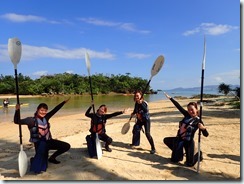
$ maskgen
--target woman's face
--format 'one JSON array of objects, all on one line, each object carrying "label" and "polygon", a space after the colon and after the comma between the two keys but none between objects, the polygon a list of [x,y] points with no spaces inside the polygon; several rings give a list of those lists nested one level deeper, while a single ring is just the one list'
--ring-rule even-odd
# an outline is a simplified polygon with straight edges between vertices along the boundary
[{"label": "woman's face", "polygon": [[138,91],[138,93],[135,93],[134,98],[134,99],[136,102],[140,101],[141,97],[141,95]]},{"label": "woman's face", "polygon": [[46,115],[48,110],[44,108],[41,108],[37,110],[37,114],[38,116],[43,118],[44,116],[45,118],[45,114]]},{"label": "woman's face", "polygon": [[102,115],[106,113],[106,107],[105,106],[101,106],[98,110],[98,112],[101,116]]},{"label": "woman's face", "polygon": [[188,109],[188,113],[189,113],[191,117],[195,117],[198,116],[198,111],[194,105],[190,105],[186,108]]}]

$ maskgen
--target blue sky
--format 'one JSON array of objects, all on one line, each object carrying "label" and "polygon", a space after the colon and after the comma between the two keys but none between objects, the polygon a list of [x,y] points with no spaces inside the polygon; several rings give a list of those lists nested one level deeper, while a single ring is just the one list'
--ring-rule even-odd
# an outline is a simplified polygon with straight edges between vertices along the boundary
[{"label": "blue sky", "polygon": [[102,73],[106,75],[131,73],[129,75],[150,79],[150,70],[156,58],[160,55],[164,55],[165,62],[161,70],[152,80],[150,85],[154,89],[170,89],[178,87],[200,87],[204,35],[206,35],[206,63],[204,85],[217,85],[223,82],[227,84],[240,84],[240,1],[234,0],[126,0],[3,0],[0,4],[0,23],[1,27],[0,40],[0,75],[14,75],[14,69],[8,55],[7,47],[8,39],[16,36],[22,41],[22,56],[17,71],[34,79],[44,75],[68,72],[87,76],[84,53],[88,51],[91,61],[91,74]]}]

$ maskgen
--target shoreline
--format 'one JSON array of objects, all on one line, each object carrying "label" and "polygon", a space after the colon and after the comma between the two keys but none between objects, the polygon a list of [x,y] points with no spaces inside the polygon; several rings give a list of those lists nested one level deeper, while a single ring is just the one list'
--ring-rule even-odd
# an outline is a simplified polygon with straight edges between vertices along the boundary
[{"label": "shoreline", "polygon": [[[16,98],[16,95],[12,94],[0,94],[0,99],[11,98],[9,99],[13,98]],[[19,95],[19,98],[30,98],[43,97],[42,95]]]},{"label": "shoreline", "polygon": [[[46,97],[64,97],[68,96],[66,97],[71,96],[90,96],[90,94],[75,95],[69,94],[64,94],[66,95],[61,94],[59,95],[19,95],[19,98],[31,98]],[[0,99],[10,98],[11,99],[16,98],[16,95],[12,94],[0,94]],[[108,95],[112,96],[113,95],[120,95],[127,96],[131,96],[134,94],[125,94],[115,93],[112,93],[108,94],[99,94],[95,96],[101,96]]]},{"label": "shoreline", "polygon": [[[86,93],[82,94],[49,94],[31,95],[19,95],[20,98],[27,98],[44,97],[54,97],[71,96],[90,96],[90,94],[89,93]],[[111,92],[107,94],[93,94],[96,96],[111,96],[115,95],[128,96],[132,96],[135,94],[131,93],[119,93]],[[183,95],[178,95],[178,93],[176,94],[172,94],[172,97],[182,98],[186,99],[186,98],[190,99],[198,95],[194,94],[196,95],[187,96],[187,97]],[[0,94],[0,99],[9,98],[16,98],[16,94]],[[216,96],[211,98],[214,98],[224,96],[221,94],[212,94],[204,93],[204,95],[214,95]],[[158,93],[157,94],[153,93],[147,93],[144,95],[157,95]]]}]

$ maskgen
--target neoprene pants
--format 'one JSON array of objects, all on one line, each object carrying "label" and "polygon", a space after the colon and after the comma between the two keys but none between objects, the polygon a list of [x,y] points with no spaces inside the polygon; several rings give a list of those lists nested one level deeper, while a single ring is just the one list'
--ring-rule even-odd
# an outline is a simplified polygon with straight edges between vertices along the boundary
[{"label": "neoprene pants", "polygon": [[100,140],[104,141],[106,144],[106,146],[110,145],[112,142],[112,138],[107,135],[106,133],[101,133],[103,134],[98,134]]},{"label": "neoprene pants", "polygon": [[198,155],[198,153],[194,155],[195,145],[195,144],[194,140],[188,141],[180,140],[179,141],[177,137],[165,137],[163,141],[172,151],[171,160],[174,162],[178,162],[183,160],[183,149],[185,149],[186,157],[186,164],[190,166],[194,166],[197,161]]},{"label": "neoprene pants", "polygon": [[140,132],[142,129],[142,127],[144,124],[145,134],[151,146],[151,149],[154,150],[155,150],[154,142],[152,137],[150,133],[150,121],[144,122],[137,121],[134,126],[132,131],[133,135],[132,140],[132,145],[137,146],[141,145],[140,144]]},{"label": "neoprene pants", "polygon": [[[64,153],[65,152],[67,152],[70,148],[70,144],[59,140],[52,139],[47,141],[46,140],[47,146],[47,151],[52,150],[57,150],[49,157],[55,158],[60,155]],[[35,144],[35,149],[37,152],[37,148],[38,144]]]}]

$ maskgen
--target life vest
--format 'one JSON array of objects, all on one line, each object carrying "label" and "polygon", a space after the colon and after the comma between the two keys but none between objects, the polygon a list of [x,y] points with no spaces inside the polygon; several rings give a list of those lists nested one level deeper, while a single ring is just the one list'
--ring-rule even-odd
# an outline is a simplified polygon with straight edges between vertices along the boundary
[{"label": "life vest", "polygon": [[197,124],[198,124],[200,119],[198,118],[200,117],[197,117],[188,119],[184,118],[180,123],[180,126],[178,132],[178,136],[182,138],[184,140],[190,141],[192,139],[197,128]]},{"label": "life vest", "polygon": [[39,118],[34,118],[34,126],[33,126],[29,128],[30,132],[30,141],[32,142],[36,142],[41,139],[47,140],[51,139],[50,127],[50,123],[44,118],[42,120]]},{"label": "life vest", "polygon": [[[148,121],[150,119],[149,112],[144,112],[141,107],[141,104],[137,104],[136,109],[136,116],[139,121],[144,122]],[[148,105],[148,104],[145,100],[144,102]]]},{"label": "life vest", "polygon": [[99,116],[96,114],[91,120],[91,125],[90,132],[92,133],[96,133],[100,134],[105,132],[105,128],[106,120],[104,116],[102,115],[103,116]]}]

